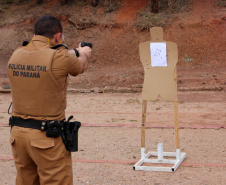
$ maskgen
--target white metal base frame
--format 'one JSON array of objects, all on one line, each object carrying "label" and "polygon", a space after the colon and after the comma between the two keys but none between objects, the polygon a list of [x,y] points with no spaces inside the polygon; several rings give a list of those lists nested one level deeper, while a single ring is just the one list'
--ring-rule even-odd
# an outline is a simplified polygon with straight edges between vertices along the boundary
[{"label": "white metal base frame", "polygon": [[[133,169],[135,170],[154,171],[158,171],[173,172],[177,169],[186,156],[186,153],[182,153],[181,154],[180,149],[176,149],[176,152],[163,152],[163,145],[164,144],[160,143],[158,145],[158,152],[150,152],[145,155],[145,148],[141,148],[141,159],[134,165]],[[173,164],[173,166],[171,167],[162,167],[146,166],[142,166],[143,163],[162,164]],[[175,157],[175,160],[165,159],[163,158],[166,157]],[[157,159],[148,159],[152,156],[157,157]]]}]

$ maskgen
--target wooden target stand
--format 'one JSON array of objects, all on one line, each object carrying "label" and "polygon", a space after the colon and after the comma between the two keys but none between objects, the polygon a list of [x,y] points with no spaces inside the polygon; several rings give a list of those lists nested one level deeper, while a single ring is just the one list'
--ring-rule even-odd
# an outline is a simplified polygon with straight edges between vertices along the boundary
[{"label": "wooden target stand", "polygon": [[[150,29],[151,37],[151,41],[142,43],[139,45],[140,57],[142,63],[145,71],[145,75],[142,93],[142,115],[141,138],[141,159],[135,164],[133,168],[134,170],[157,171],[174,172],[179,166],[186,156],[186,153],[182,153],[180,150],[179,135],[178,112],[177,86],[176,71],[176,64],[178,59],[178,55],[177,44],[172,42],[164,41],[163,38],[163,29],[160,27],[154,27]],[[145,133],[147,109],[147,100],[155,101],[159,94],[163,100],[173,102],[174,108],[174,124],[176,144],[176,152],[163,152],[163,143],[159,143],[157,146],[157,152],[153,152],[153,151],[146,153],[145,146]],[[163,63],[159,66],[153,63],[155,59],[158,63],[158,60],[165,57],[167,63]],[[156,56],[153,56],[153,53],[156,53]],[[153,165],[158,164],[157,167]],[[149,164],[151,165],[144,165]]]}]

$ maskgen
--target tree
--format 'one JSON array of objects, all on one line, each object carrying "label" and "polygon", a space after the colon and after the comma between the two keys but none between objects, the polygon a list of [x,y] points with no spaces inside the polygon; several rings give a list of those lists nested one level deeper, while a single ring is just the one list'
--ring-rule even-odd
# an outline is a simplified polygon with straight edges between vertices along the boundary
[{"label": "tree", "polygon": [[170,11],[173,11],[175,8],[175,0],[168,0],[168,4]]},{"label": "tree", "polygon": [[92,0],[92,6],[95,7],[98,5],[98,0]]},{"label": "tree", "polygon": [[37,4],[42,4],[43,2],[43,0],[37,0]]},{"label": "tree", "polygon": [[159,11],[159,9],[158,0],[151,0],[151,12],[154,13],[158,13]]}]

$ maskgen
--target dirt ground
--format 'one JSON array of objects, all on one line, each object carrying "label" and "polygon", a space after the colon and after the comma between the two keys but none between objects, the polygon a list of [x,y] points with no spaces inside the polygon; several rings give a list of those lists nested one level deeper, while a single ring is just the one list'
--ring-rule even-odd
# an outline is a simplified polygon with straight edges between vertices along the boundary
[{"label": "dirt ground", "polygon": [[[69,77],[67,116],[74,115],[75,119],[83,122],[79,132],[79,151],[73,154],[74,184],[151,184],[155,185],[176,184],[195,184],[206,185],[225,184],[226,180],[226,131],[226,98],[225,94],[226,84],[226,39],[225,32],[226,8],[217,6],[219,0],[192,0],[191,6],[182,12],[162,16],[164,24],[164,39],[177,43],[179,52],[177,68],[177,77],[179,104],[179,129],[181,150],[188,155],[175,173],[160,172],[134,171],[133,166],[140,158],[140,132],[142,104],[141,95],[144,73],[139,57],[138,45],[151,39],[148,30],[140,30],[135,24],[148,2],[147,0],[134,1],[122,0],[118,9],[110,13],[106,13],[104,5],[99,5],[94,8],[89,5],[70,2],[68,5],[63,6],[56,0],[44,0],[44,5],[38,5],[33,1],[28,1],[14,5],[0,5],[0,92],[5,92],[9,83],[6,73],[6,65],[14,49],[21,45],[24,40],[31,40],[33,33],[33,26],[38,17],[45,14],[51,14],[58,17],[64,26],[65,42],[70,48],[75,48],[82,41],[89,41],[93,43],[93,55],[87,71],[77,77]],[[157,143],[164,143],[164,151],[175,152],[175,142],[173,124],[173,104],[162,101],[148,102],[146,138],[146,151],[157,151]],[[11,99],[11,93],[0,93],[0,184],[13,185],[16,174],[9,143],[10,130],[7,125],[9,116],[7,112]],[[81,26],[86,28],[79,30]]]},{"label": "dirt ground", "polygon": [[[186,157],[175,173],[165,172],[134,171],[133,166],[140,158],[140,146],[142,101],[140,93],[68,93],[68,107],[66,111],[67,116],[74,115],[75,119],[83,122],[79,132],[79,151],[73,154],[73,164],[74,184],[156,184],[184,184],[188,185],[193,184],[204,184],[208,185],[217,184],[221,185],[225,184],[226,178],[226,142],[225,144],[226,134],[226,101],[225,92],[179,92],[179,130],[181,151],[186,153]],[[175,152],[175,145],[173,111],[173,104],[161,101],[155,102],[148,102],[147,117],[146,142],[146,151],[157,151],[157,143],[163,143],[165,152]],[[11,94],[0,94],[0,164],[0,174],[1,184],[13,185],[15,180],[16,172],[9,143],[9,139],[10,129],[7,125],[9,116],[7,112],[11,99]]]}]

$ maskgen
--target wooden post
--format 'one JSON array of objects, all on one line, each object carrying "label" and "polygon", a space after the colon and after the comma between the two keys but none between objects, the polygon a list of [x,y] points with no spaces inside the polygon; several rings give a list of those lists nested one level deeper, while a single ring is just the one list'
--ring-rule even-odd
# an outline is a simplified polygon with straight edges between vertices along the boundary
[{"label": "wooden post", "polygon": [[145,133],[146,119],[146,114],[147,104],[147,100],[143,100],[142,105],[142,119],[141,134],[141,147],[144,148],[145,146]]},{"label": "wooden post", "polygon": [[178,115],[178,103],[176,100],[174,103],[174,119],[175,125],[174,126],[175,130],[176,144],[176,149],[180,149],[179,138],[179,133],[178,128],[179,130]]}]

